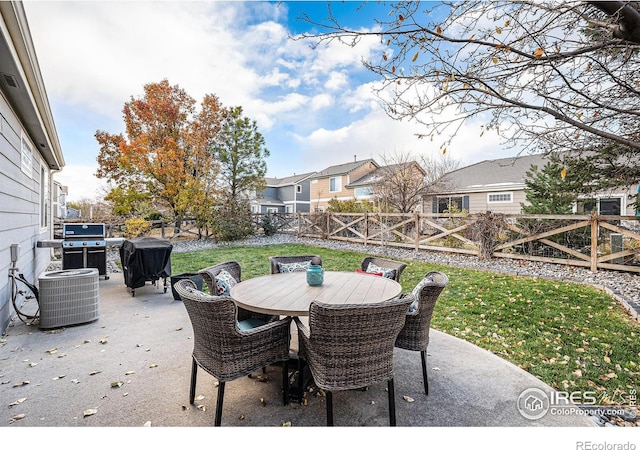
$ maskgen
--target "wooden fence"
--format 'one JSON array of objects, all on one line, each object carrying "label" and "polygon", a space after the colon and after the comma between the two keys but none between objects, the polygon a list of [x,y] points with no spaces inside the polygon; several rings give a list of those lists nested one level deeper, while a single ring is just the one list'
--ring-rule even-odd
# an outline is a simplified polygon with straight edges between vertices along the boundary
[{"label": "wooden fence", "polygon": [[[505,258],[561,264],[584,267],[594,272],[605,269],[640,273],[640,217],[631,216],[567,215],[510,215],[489,213],[467,214],[325,213],[269,213],[266,222],[279,233],[291,233],[298,236],[408,249],[459,253],[484,258]],[[166,239],[186,239],[215,238],[199,227],[194,220],[184,220],[176,231],[174,222],[151,221],[151,230],[145,234]],[[252,214],[252,223],[256,233],[264,233],[265,214]],[[106,224],[108,237],[123,236],[123,224]]]},{"label": "wooden fence", "polygon": [[336,213],[297,213],[297,224],[291,217],[287,223],[300,236],[347,241],[367,245],[377,245],[410,249],[462,253],[479,257],[506,258],[553,263],[584,267],[594,272],[600,269],[640,272],[640,217],[631,216],[567,215],[509,215],[488,213],[476,214],[398,214],[368,213],[358,214]]}]

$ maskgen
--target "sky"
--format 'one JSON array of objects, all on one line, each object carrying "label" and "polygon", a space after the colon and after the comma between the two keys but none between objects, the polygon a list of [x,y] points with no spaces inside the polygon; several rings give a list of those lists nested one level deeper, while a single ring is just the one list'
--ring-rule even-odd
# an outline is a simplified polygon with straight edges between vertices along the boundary
[{"label": "sky", "polygon": [[[65,160],[65,167],[54,178],[69,189],[68,201],[95,200],[104,196],[103,182],[95,177],[99,147],[94,134],[99,130],[115,134],[125,131],[121,110],[128,100],[142,97],[144,85],[164,80],[183,89],[199,103],[206,94],[216,94],[224,106],[241,106],[245,116],[255,120],[271,155],[267,159],[267,177],[284,177],[321,170],[330,166],[370,158],[382,163],[386,156],[404,152],[419,157],[439,157],[441,153],[439,141],[419,140],[415,135],[425,130],[416,123],[394,120],[386,115],[371,89],[381,81],[361,64],[363,59],[381,58],[383,46],[378,39],[364,39],[354,48],[338,43],[311,47],[311,41],[290,39],[311,28],[298,18],[304,13],[319,21],[327,17],[327,2],[193,1],[28,1],[24,3],[33,40]],[[449,156],[464,166],[483,160],[511,156],[515,151],[500,146],[498,138],[487,134],[480,140],[480,127],[469,125],[459,131],[452,145],[447,146]],[[333,13],[346,25],[368,29],[375,26],[374,17],[386,18],[387,8],[375,2],[362,8],[360,1],[332,2]]]}]

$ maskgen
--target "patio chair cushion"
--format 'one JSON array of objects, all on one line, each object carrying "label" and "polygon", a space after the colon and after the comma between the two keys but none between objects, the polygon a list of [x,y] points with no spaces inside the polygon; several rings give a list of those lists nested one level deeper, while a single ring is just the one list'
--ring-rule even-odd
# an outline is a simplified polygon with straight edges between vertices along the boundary
[{"label": "patio chair cushion", "polygon": [[383,276],[383,273],[381,272],[372,272],[364,271],[360,269],[356,269],[355,273],[360,273],[365,274],[377,276]]},{"label": "patio chair cushion", "polygon": [[381,273],[383,277],[394,279],[396,273],[396,269],[390,269],[382,267],[370,262],[366,268],[366,272],[371,273]]},{"label": "patio chair cushion", "polygon": [[311,261],[307,261],[303,262],[281,263],[278,263],[278,267],[280,272],[284,273],[299,272],[304,272],[310,267]]},{"label": "patio chair cushion", "polygon": [[425,284],[434,282],[432,276],[425,276],[414,288],[411,294],[414,298],[414,300],[409,307],[408,312],[411,313],[417,311],[419,303],[420,292]]},{"label": "patio chair cushion", "polygon": [[243,331],[247,331],[254,328],[264,325],[266,322],[262,320],[255,318],[248,318],[250,319],[243,320],[238,322],[238,328]]},{"label": "patio chair cushion", "polygon": [[216,287],[218,294],[222,296],[229,296],[231,288],[237,284],[237,280],[228,272],[223,269],[215,277]]}]

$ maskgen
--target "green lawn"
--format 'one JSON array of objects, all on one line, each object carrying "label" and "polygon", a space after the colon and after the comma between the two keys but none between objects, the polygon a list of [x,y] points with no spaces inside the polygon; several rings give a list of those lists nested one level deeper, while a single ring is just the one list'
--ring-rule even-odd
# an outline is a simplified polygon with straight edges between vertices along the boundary
[{"label": "green lawn", "polygon": [[[605,293],[583,285],[504,275],[406,260],[408,266],[402,274],[403,291],[409,292],[428,271],[438,270],[448,274],[450,282],[437,303],[432,322],[433,328],[466,340],[492,352],[524,369],[556,389],[571,391],[600,391],[599,404],[628,404],[627,395],[640,387],[640,325],[628,317],[621,306]],[[284,244],[264,247],[228,247],[188,253],[172,253],[172,272],[176,274],[196,271],[207,266],[230,260],[238,261],[242,265],[244,279],[270,273],[269,256],[305,254],[319,254],[326,270],[351,271],[359,267],[364,254],[295,244]]]}]

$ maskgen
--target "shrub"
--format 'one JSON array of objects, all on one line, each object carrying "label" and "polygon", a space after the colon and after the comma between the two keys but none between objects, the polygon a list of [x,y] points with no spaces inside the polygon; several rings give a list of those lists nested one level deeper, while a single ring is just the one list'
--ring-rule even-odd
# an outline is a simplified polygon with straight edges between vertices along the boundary
[{"label": "shrub", "polygon": [[136,238],[144,234],[151,228],[151,224],[146,220],[142,218],[132,218],[126,220],[123,230],[125,237],[130,238]]}]

